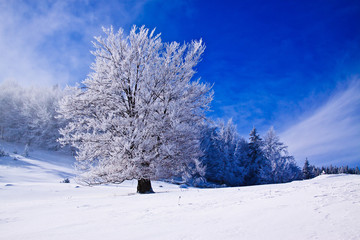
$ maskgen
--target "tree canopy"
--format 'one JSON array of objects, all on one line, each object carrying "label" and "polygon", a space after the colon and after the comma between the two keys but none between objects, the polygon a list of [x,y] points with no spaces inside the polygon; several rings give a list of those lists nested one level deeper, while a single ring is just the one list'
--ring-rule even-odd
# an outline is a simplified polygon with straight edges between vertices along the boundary
[{"label": "tree canopy", "polygon": [[95,49],[92,53],[95,57],[95,62],[91,65],[92,71],[83,83],[83,87],[76,87],[70,88],[71,94],[67,95],[61,102],[59,112],[61,116],[69,121],[68,125],[60,130],[62,136],[59,141],[63,144],[70,144],[77,149],[78,169],[82,171],[83,180],[90,184],[112,182],[121,182],[127,179],[156,179],[189,174],[193,171],[198,172],[203,171],[198,160],[202,153],[200,146],[200,125],[203,121],[212,99],[211,86],[192,79],[197,65],[205,48],[202,40],[181,44],[176,42],[162,43],[160,36],[144,27],[138,28],[134,26],[127,36],[122,29],[116,32],[112,28],[104,29],[105,37],[96,37]]}]

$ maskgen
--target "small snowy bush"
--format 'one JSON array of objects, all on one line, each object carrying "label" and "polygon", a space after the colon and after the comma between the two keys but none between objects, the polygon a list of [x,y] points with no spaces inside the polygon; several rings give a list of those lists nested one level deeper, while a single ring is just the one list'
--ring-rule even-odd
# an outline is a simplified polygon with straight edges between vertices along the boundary
[{"label": "small snowy bush", "polygon": [[0,157],[8,156],[8,155],[0,145]]},{"label": "small snowy bush", "polygon": [[0,146],[0,157],[8,156],[8,152],[7,154],[1,145]]},{"label": "small snowy bush", "polygon": [[70,183],[70,180],[67,178],[66,178],[62,181],[60,182],[62,183]]}]

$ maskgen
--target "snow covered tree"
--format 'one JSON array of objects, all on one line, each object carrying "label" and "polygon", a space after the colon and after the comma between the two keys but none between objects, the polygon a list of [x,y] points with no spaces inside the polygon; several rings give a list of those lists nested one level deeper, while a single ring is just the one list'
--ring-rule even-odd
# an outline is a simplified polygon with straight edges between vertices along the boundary
[{"label": "snow covered tree", "polygon": [[269,177],[271,174],[271,170],[269,161],[265,157],[262,148],[263,143],[262,140],[257,132],[255,126],[250,133],[249,142],[248,146],[249,146],[248,158],[249,160],[247,167],[247,172],[245,178],[245,185],[253,185],[257,184],[266,183],[269,181]]},{"label": "snow covered tree", "polygon": [[57,87],[25,87],[20,85],[15,82],[11,82],[7,81],[0,84],[0,138],[12,142],[18,142],[43,147],[43,148],[56,150],[61,146],[56,141],[59,136],[59,128],[65,124],[63,120],[55,118],[56,113],[55,108],[57,108],[59,100],[63,95],[63,91]]},{"label": "snow covered tree", "polygon": [[8,155],[5,151],[1,145],[0,146],[0,157],[3,157]]},{"label": "snow covered tree", "polygon": [[220,121],[216,124],[209,126],[205,126],[203,130],[203,134],[202,147],[204,151],[204,155],[201,159],[202,164],[206,167],[206,171],[205,178],[210,182],[221,185],[225,184],[229,186],[238,186],[243,184],[243,172],[242,159],[244,149],[243,146],[248,144],[241,138],[237,132],[236,128],[231,119],[226,123]]},{"label": "snow covered tree", "polygon": [[224,174],[223,169],[224,168],[219,149],[218,132],[217,134],[218,129],[216,124],[205,124],[202,127],[202,132],[201,147],[204,153],[200,159],[201,163],[206,167],[206,171],[204,176],[208,182],[219,184],[223,184],[221,182]]},{"label": "snow covered tree", "polygon": [[63,97],[64,93],[57,85],[50,88],[45,88],[31,89],[32,94],[29,94],[27,101],[23,105],[23,114],[27,120],[27,127],[26,131],[27,139],[27,144],[42,146],[44,146],[48,149],[57,150],[60,148],[59,144],[57,140],[60,136],[59,132],[59,128],[63,127],[66,122],[62,119],[56,118],[56,108],[58,108],[59,100]]},{"label": "snow covered tree", "polygon": [[220,122],[218,137],[221,143],[219,147],[220,153],[222,157],[224,166],[224,183],[230,186],[237,186],[243,184],[243,169],[241,163],[238,158],[241,154],[238,153],[239,150],[242,150],[241,146],[241,139],[237,131],[236,126],[230,118],[227,123]]},{"label": "snow covered tree", "polygon": [[95,61],[92,65],[93,71],[83,83],[83,87],[77,86],[68,90],[73,93],[62,99],[59,112],[62,117],[70,121],[68,125],[60,130],[62,137],[58,140],[63,144],[70,144],[77,149],[77,167],[81,172],[81,179],[87,184],[114,183],[119,183],[127,179],[138,179],[138,193],[152,192],[151,180],[176,176],[188,176],[203,170],[198,160],[202,153],[200,146],[200,125],[203,121],[206,112],[212,99],[212,91],[209,85],[192,80],[197,65],[205,48],[201,40],[181,45],[177,42],[167,43],[162,42],[159,35],[154,35],[154,30],[150,32],[144,26],[138,29],[134,25],[129,35],[125,35],[122,29],[115,33],[112,28],[104,29],[105,37],[96,37],[95,49],[92,53],[95,57]]},{"label": "snow covered tree", "polygon": [[248,142],[237,133],[235,126],[230,119],[226,124],[220,120],[217,124],[207,125],[204,126],[202,132],[202,147],[205,153],[201,158],[201,162],[206,168],[205,178],[209,182],[221,185],[224,184],[228,186],[251,185],[269,183],[289,182],[293,180],[302,178],[301,170],[296,164],[293,156],[290,156],[285,145],[280,141],[272,127],[262,140],[255,127],[251,132],[249,142]]},{"label": "snow covered tree", "polygon": [[303,177],[304,179],[308,179],[312,178],[312,165],[311,167],[307,158],[306,158],[302,171]]},{"label": "snow covered tree", "polygon": [[289,182],[300,177],[300,170],[296,164],[293,156],[289,155],[286,145],[280,141],[279,137],[276,134],[272,126],[264,137],[263,146],[263,151],[266,158],[270,161],[271,169],[270,182],[277,183]]},{"label": "snow covered tree", "polygon": [[26,95],[22,89],[17,83],[6,81],[0,84],[0,124],[1,138],[7,141],[18,141],[23,138],[26,126],[23,115],[22,111],[22,107],[24,102],[23,99]]},{"label": "snow covered tree", "polygon": [[24,157],[29,157],[29,144],[26,144],[24,150],[24,155],[23,153]]}]

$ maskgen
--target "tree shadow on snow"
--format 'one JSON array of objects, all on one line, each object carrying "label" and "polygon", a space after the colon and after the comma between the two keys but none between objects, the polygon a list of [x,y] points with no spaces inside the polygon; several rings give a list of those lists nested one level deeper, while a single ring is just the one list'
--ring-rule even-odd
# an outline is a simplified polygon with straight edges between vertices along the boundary
[{"label": "tree shadow on snow", "polygon": [[3,166],[16,167],[25,168],[29,168],[36,165],[29,163],[20,159],[9,156],[3,156],[5,157],[0,157],[0,165]]}]

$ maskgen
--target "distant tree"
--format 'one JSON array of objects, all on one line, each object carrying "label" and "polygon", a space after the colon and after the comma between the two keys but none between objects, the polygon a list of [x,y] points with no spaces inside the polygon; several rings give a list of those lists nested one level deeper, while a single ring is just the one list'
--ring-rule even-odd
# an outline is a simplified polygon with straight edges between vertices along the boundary
[{"label": "distant tree", "polygon": [[326,167],[322,166],[321,168],[313,166],[309,166],[310,171],[312,175],[311,177],[319,176],[320,175],[324,173],[327,174],[360,174],[359,169],[358,167],[352,168],[346,165],[347,166],[342,166],[340,167],[331,165]]},{"label": "distant tree", "polygon": [[249,142],[238,135],[236,128],[231,119],[226,123],[220,121],[215,124],[207,125],[203,125],[202,136],[202,147],[204,154],[201,158],[201,162],[205,168],[205,177],[208,182],[214,183],[220,185],[235,186],[282,182],[287,182],[298,179],[302,179],[302,173],[299,167],[297,166],[293,156],[289,155],[286,145],[280,141],[272,127],[262,140],[255,127],[250,134]]},{"label": "distant tree", "polygon": [[73,93],[62,100],[59,112],[63,117],[71,122],[65,127],[61,129],[60,143],[69,144],[78,149],[76,158],[78,162],[77,167],[82,173],[82,180],[88,184],[113,183],[119,183],[127,179],[138,179],[138,193],[152,192],[150,180],[175,176],[192,176],[196,172],[203,171],[198,160],[202,154],[200,147],[200,128],[212,98],[211,86],[192,80],[194,69],[200,60],[205,47],[201,40],[181,45],[175,42],[169,43],[163,43],[158,35],[154,35],[154,30],[150,32],[144,27],[139,28],[133,27],[129,35],[125,35],[121,28],[116,34],[112,29],[104,29],[106,36],[96,38],[94,55],[96,60],[92,66],[93,71],[83,83],[83,87],[72,88]]},{"label": "distant tree", "polygon": [[58,129],[65,124],[63,120],[55,118],[57,114],[55,110],[58,106],[59,99],[64,95],[63,91],[57,87],[24,87],[15,82],[4,82],[0,84],[0,133],[1,139],[12,142],[19,142],[36,146],[48,149],[57,149],[61,146],[56,141],[59,136]]},{"label": "distant tree", "polygon": [[3,157],[8,155],[5,151],[1,145],[0,146],[0,157]]},{"label": "distant tree", "polygon": [[25,157],[29,157],[29,144],[26,144],[24,150],[24,155]]},{"label": "distant tree", "polygon": [[302,171],[303,177],[305,179],[310,179],[311,177],[311,169],[308,159],[306,158]]},{"label": "distant tree", "polygon": [[286,145],[280,141],[279,137],[276,134],[272,126],[264,137],[263,146],[263,150],[265,157],[269,160],[271,167],[271,171],[270,182],[278,183],[287,182],[294,180],[299,178],[300,174],[300,170],[296,164],[293,156],[289,155]]},{"label": "distant tree", "polygon": [[23,99],[28,95],[24,94],[22,88],[16,83],[7,81],[0,84],[0,120],[1,138],[7,141],[19,141],[24,137],[25,129],[26,124],[22,112],[23,103]]},{"label": "distant tree", "polygon": [[24,115],[28,120],[26,133],[28,137],[27,140],[27,144],[29,144],[46,147],[47,149],[56,150],[60,149],[60,145],[57,140],[60,136],[59,132],[59,128],[64,127],[66,123],[63,119],[55,117],[57,116],[56,108],[57,109],[59,105],[59,100],[64,96],[64,92],[57,86],[54,87],[36,90],[32,90],[33,94],[30,95],[28,100],[24,104]]},{"label": "distant tree", "polygon": [[322,174],[322,172],[320,168],[314,167],[313,170],[313,177],[314,177],[318,176]]}]

